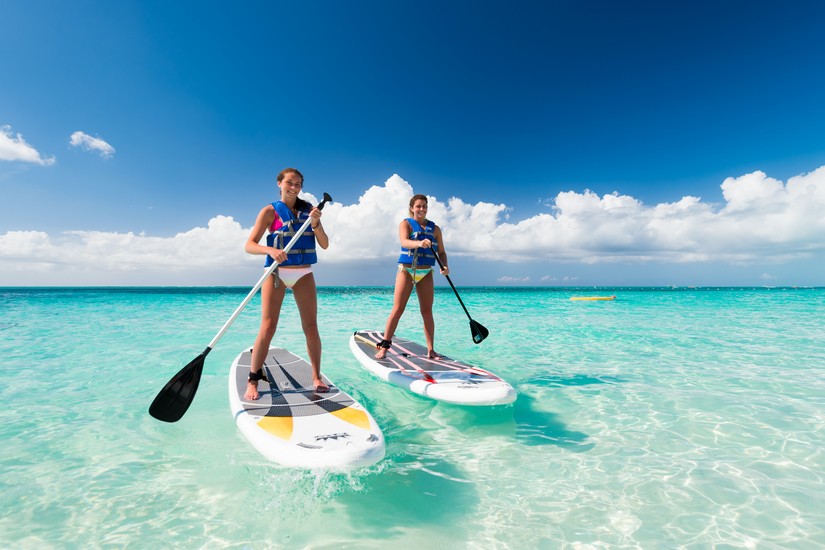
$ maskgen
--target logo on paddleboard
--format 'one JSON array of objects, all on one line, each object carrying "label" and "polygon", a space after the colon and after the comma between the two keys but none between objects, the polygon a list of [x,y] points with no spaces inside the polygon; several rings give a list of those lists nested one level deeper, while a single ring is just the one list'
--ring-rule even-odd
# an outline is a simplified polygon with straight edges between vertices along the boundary
[{"label": "logo on paddleboard", "polygon": [[336,433],[334,434],[330,434],[315,436],[315,441],[326,441],[332,439],[332,440],[345,439],[349,438],[351,434],[345,433]]}]

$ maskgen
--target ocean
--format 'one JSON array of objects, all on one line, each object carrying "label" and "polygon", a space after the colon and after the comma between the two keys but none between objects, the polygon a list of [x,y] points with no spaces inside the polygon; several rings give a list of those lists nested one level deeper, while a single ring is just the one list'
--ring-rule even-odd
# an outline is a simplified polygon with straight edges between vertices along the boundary
[{"label": "ocean", "polygon": [[[146,413],[154,396],[175,373],[202,351],[247,293],[249,288],[0,288],[0,548],[468,548],[473,549],[594,548],[824,548],[825,539],[825,288],[458,288],[471,316],[491,331],[484,343],[474,345],[468,319],[449,286],[436,289],[436,350],[499,374],[520,393],[513,405],[481,408],[440,404],[379,381],[360,366],[348,349],[349,334],[358,329],[382,329],[392,303],[392,288],[323,287],[318,290],[324,373],[371,411],[387,438],[387,456],[375,465],[345,473],[284,469],[266,461],[237,431],[227,402],[227,373],[235,354],[253,343],[261,305],[256,296],[209,355],[195,401],[181,421],[167,425]],[[307,357],[294,302],[288,295],[274,343]],[[414,296],[397,333],[420,341],[423,332]],[[571,296],[617,295],[614,301],[570,301]]]}]

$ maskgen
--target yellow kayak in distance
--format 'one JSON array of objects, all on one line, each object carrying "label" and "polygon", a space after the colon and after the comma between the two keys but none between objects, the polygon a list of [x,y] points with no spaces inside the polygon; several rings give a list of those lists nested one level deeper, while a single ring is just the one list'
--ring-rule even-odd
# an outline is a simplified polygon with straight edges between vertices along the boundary
[{"label": "yellow kayak in distance", "polygon": [[604,301],[613,300],[617,297],[614,295],[609,296],[575,296],[570,298],[570,300],[577,301]]}]

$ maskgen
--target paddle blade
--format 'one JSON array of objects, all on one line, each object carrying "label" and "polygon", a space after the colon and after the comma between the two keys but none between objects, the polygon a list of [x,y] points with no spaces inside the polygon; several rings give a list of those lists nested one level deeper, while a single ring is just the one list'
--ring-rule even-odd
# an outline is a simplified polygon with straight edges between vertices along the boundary
[{"label": "paddle blade", "polygon": [[206,356],[210,349],[206,350],[179,371],[164,387],[156,396],[149,409],[150,415],[159,420],[167,422],[176,422],[184,415],[193,400],[198,387]]},{"label": "paddle blade", "polygon": [[477,322],[471,319],[470,324],[471,331],[474,343],[477,344],[481,343],[489,334],[489,331],[483,326]]}]

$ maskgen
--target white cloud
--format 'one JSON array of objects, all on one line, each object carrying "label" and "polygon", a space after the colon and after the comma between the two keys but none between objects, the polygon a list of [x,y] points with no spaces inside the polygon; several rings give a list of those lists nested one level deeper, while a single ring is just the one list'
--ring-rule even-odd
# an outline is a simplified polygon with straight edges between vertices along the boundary
[{"label": "white cloud", "polygon": [[[451,258],[468,257],[484,261],[536,264],[557,261],[595,264],[608,262],[647,263],[723,262],[728,264],[779,263],[822,255],[825,244],[825,167],[782,183],[759,172],[725,180],[721,185],[724,202],[716,205],[688,196],[674,202],[647,206],[635,198],[616,193],[600,197],[590,191],[558,193],[550,211],[513,223],[505,221],[510,209],[504,204],[479,203],[469,204],[456,197],[430,197],[430,217],[443,228],[446,248]],[[142,234],[70,231],[54,236],[38,231],[12,231],[0,236],[0,274],[18,272],[23,280],[16,282],[1,277],[0,284],[27,284],[21,274],[54,270],[91,274],[110,273],[154,273],[160,282],[150,284],[192,284],[205,274],[236,273],[241,265],[251,269],[263,264],[261,259],[243,253],[243,244],[249,232],[231,217],[216,215],[206,225],[169,237],[155,237]],[[414,191],[411,185],[395,174],[382,185],[369,187],[355,204],[328,203],[323,212],[323,221],[331,240],[330,249],[318,251],[323,266],[341,266],[389,261],[398,254],[398,227]],[[500,282],[527,280],[519,276],[506,276]],[[305,194],[305,198],[316,204],[318,198]],[[564,277],[561,281],[575,281],[577,277]]]},{"label": "white cloud", "polygon": [[[484,259],[518,263],[549,260],[594,263],[623,261],[676,263],[710,261],[741,262],[764,260],[779,262],[806,257],[825,248],[825,168],[792,178],[785,185],[759,172],[725,180],[721,186],[725,203],[719,206],[688,195],[675,202],[647,206],[635,198],[615,193],[600,197],[590,191],[558,193],[550,211],[513,223],[505,221],[511,210],[504,204],[478,203],[469,205],[456,197],[430,197],[429,216],[443,228],[448,253]],[[398,250],[397,229],[413,191],[412,186],[395,174],[382,187],[374,186],[367,190],[357,204],[348,206],[330,205],[324,219],[334,239],[325,261],[346,261],[354,257],[364,259],[390,256]]]},{"label": "white cloud", "polygon": [[47,166],[55,163],[55,157],[44,158],[35,148],[28,144],[20,134],[13,134],[11,126],[4,125],[0,127],[0,160],[27,162]]},{"label": "white cloud", "polygon": [[540,278],[540,282],[547,283],[560,283],[558,282],[568,283],[573,282],[579,279],[579,277],[571,276],[556,277],[549,275],[545,275]]},{"label": "white cloud", "polygon": [[231,217],[217,216],[209,220],[207,227],[197,227],[170,237],[152,237],[139,233],[108,233],[101,231],[67,231],[54,238],[41,231],[12,231],[0,236],[0,265],[25,270],[44,271],[58,269],[120,272],[146,269],[157,270],[175,270],[198,269],[236,263],[244,259],[243,244],[249,232]]},{"label": "white cloud", "polygon": [[76,131],[70,135],[70,146],[77,147],[87,151],[95,151],[99,153],[102,158],[110,158],[115,154],[115,149],[109,143],[98,137],[91,136],[81,131]]},{"label": "white cloud", "polygon": [[526,283],[530,281],[530,277],[528,276],[519,277],[509,276],[502,276],[497,279],[497,282],[509,284],[516,283]]},{"label": "white cloud", "polygon": [[[537,258],[593,263],[621,261],[693,262],[699,261],[751,262],[757,260],[784,261],[808,257],[825,248],[825,166],[813,172],[792,178],[785,184],[758,172],[725,180],[721,186],[725,202],[721,208],[688,195],[676,202],[646,206],[635,198],[614,193],[600,197],[589,191],[559,193],[555,198],[551,213],[538,215],[515,223],[497,223],[495,229],[472,241],[464,241],[465,253],[479,255],[501,243],[506,243],[509,254],[500,260],[522,262]],[[463,233],[473,231],[472,227],[463,227]]]}]

